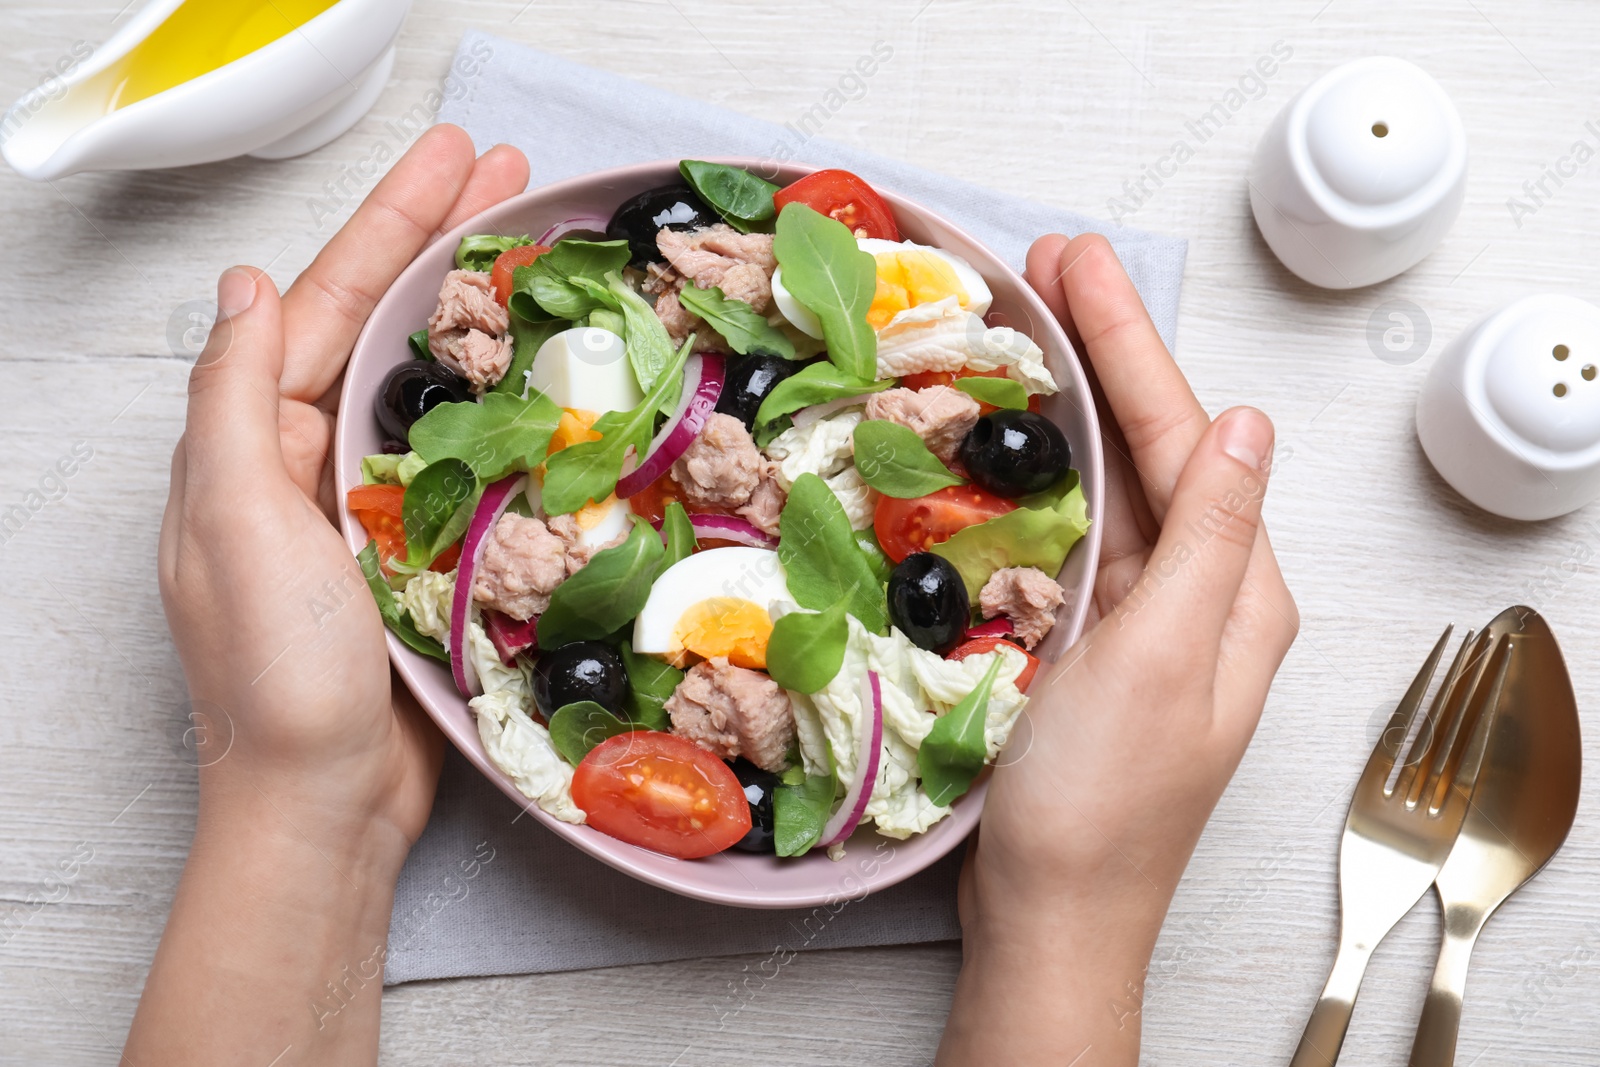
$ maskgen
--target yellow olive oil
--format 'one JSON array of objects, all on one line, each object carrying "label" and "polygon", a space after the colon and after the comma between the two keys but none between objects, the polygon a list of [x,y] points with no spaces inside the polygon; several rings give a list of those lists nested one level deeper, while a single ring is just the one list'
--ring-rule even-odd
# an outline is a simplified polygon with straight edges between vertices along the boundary
[{"label": "yellow olive oil", "polygon": [[281,38],[331,7],[338,0],[186,0],[109,72],[112,89],[106,108],[107,112],[126,107],[223,66]]}]

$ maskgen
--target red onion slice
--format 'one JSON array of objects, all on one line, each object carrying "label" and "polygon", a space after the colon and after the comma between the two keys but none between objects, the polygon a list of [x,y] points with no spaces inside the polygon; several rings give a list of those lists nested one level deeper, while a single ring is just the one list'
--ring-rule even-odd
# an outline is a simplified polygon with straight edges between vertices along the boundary
[{"label": "red onion slice", "polygon": [[963,636],[962,640],[967,641],[987,636],[1006,637],[1014,632],[1014,625],[1008,616],[1002,615],[980,625],[969,628]]},{"label": "red onion slice", "polygon": [[865,393],[858,395],[838,398],[801,409],[791,416],[792,425],[797,428],[804,428],[813,424],[844,409],[866,403],[873,393]]},{"label": "red onion slice", "polygon": [[527,474],[516,474],[494,483],[484,490],[464,537],[454,592],[449,635],[449,652],[453,677],[461,693],[469,698],[482,693],[481,685],[466,649],[475,574],[481,562],[488,536],[515,496],[524,490],[527,482]]},{"label": "red onion slice", "polygon": [[774,548],[778,543],[778,539],[764,532],[744,519],[729,515],[709,514],[690,514],[691,525],[697,538],[713,538],[755,547]]},{"label": "red onion slice", "polygon": [[508,667],[516,667],[516,655],[537,647],[537,616],[525,621],[520,621],[493,609],[486,609],[483,613],[483,623],[486,634],[496,649],[503,664]]},{"label": "red onion slice", "polygon": [[864,713],[858,720],[856,734],[856,776],[840,805],[827,822],[820,836],[820,847],[829,847],[848,839],[860,822],[871,796],[878,772],[883,742],[883,717],[881,683],[877,673],[869,670],[862,684],[862,698]]},{"label": "red onion slice", "polygon": [[609,223],[609,219],[594,215],[587,215],[570,218],[557,223],[546,231],[537,241],[539,245],[550,246],[562,239],[579,233],[604,237]]},{"label": "red onion slice", "polygon": [[694,353],[685,361],[683,383],[677,407],[653,439],[637,467],[620,478],[616,487],[617,496],[624,499],[637,494],[666,472],[691,444],[713,411],[724,384],[724,361],[722,355],[710,353]]}]

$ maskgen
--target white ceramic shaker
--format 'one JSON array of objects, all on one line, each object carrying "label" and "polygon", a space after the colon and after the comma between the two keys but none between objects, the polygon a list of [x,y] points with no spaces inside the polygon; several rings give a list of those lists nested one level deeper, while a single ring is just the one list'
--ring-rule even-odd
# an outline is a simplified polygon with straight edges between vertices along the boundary
[{"label": "white ceramic shaker", "polygon": [[1536,520],[1563,515],[1600,497],[1600,307],[1566,295],[1547,294],[1521,298],[1486,316],[1446,347],[1426,377],[1417,408],[1417,430],[1422,447],[1439,473],[1466,498],[1487,511],[1513,519]]},{"label": "white ceramic shaker", "polygon": [[1248,177],[1252,209],[1263,238],[1286,267],[1305,281],[1330,289],[1350,289],[1381,282],[1415,265],[1438,245],[1458,214],[1464,195],[1467,166],[1465,133],[1457,110],[1437,82],[1413,63],[1394,57],[1370,57],[1340,65],[1307,87],[1279,112],[1257,146]]}]

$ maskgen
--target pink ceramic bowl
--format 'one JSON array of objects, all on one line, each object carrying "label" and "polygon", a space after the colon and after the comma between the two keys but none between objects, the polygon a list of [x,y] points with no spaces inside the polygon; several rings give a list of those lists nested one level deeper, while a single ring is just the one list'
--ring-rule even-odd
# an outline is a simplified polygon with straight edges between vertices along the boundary
[{"label": "pink ceramic bowl", "polygon": [[[566,841],[633,877],[687,896],[740,907],[789,908],[831,904],[895,884],[930,865],[956,847],[977,826],[987,786],[986,777],[955,804],[953,813],[926,833],[906,841],[893,841],[864,828],[847,843],[847,857],[836,863],[819,850],[794,860],[732,851],[688,862],[640,849],[585,827],[559,822],[531,803],[486,757],[473,716],[445,667],[406,648],[390,633],[388,651],[399,673],[444,733],[490,780]],[[345,379],[335,443],[336,478],[341,498],[360,481],[360,458],[379,451],[383,438],[372,414],[374,397],[386,373],[410,357],[406,337],[426,323],[461,238],[471,233],[541,234],[556,222],[581,215],[608,217],[624,200],[647,189],[679,180],[676,160],[613,168],[529,191],[493,207],[425,249],[380,300],[355,345]],[[1073,549],[1059,578],[1067,594],[1059,623],[1039,651],[1051,661],[1078,638],[1087,611],[1101,539],[1103,468],[1099,428],[1085,377],[1067,336],[1023,279],[978,242],[946,220],[882,188],[906,239],[959,253],[985,278],[995,295],[989,323],[1016,327],[1039,344],[1062,391],[1044,401],[1044,412],[1064,429],[1083,483],[1093,524],[1087,536]],[[814,169],[784,165],[774,177],[767,162],[728,158],[724,162],[753,169],[783,185]],[[365,546],[367,535],[349,511],[342,511],[341,527],[353,553]],[[1018,727],[1017,744],[1027,745],[1025,719]]]}]

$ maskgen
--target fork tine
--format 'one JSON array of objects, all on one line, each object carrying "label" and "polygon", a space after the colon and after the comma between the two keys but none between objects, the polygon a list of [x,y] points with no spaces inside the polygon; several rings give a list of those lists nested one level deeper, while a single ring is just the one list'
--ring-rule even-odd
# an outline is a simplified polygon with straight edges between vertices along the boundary
[{"label": "fork tine", "polygon": [[1441,719],[1460,689],[1459,683],[1464,669],[1469,660],[1469,651],[1481,635],[1469,630],[1453,658],[1449,669],[1430,703],[1425,719],[1411,742],[1393,786],[1384,795],[1391,796],[1398,792],[1411,806],[1416,802],[1411,790],[1438,739]]},{"label": "fork tine", "polygon": [[1439,662],[1453,632],[1452,624],[1447,625],[1427,659],[1399,703],[1375,745],[1362,776],[1362,784],[1366,784],[1368,777],[1376,776],[1379,789],[1385,785],[1390,772],[1426,694]]},{"label": "fork tine", "polygon": [[1450,789],[1460,789],[1466,797],[1470,798],[1487,751],[1487,742],[1496,716],[1512,657],[1513,645],[1509,634],[1503,634],[1497,641],[1485,666],[1486,670],[1496,661],[1500,664],[1486,695],[1481,680],[1472,695],[1470,711],[1462,715],[1464,720],[1468,713],[1474,717],[1471,733],[1461,747],[1446,763],[1432,792],[1429,805],[1429,814],[1437,814],[1443,807]]}]

